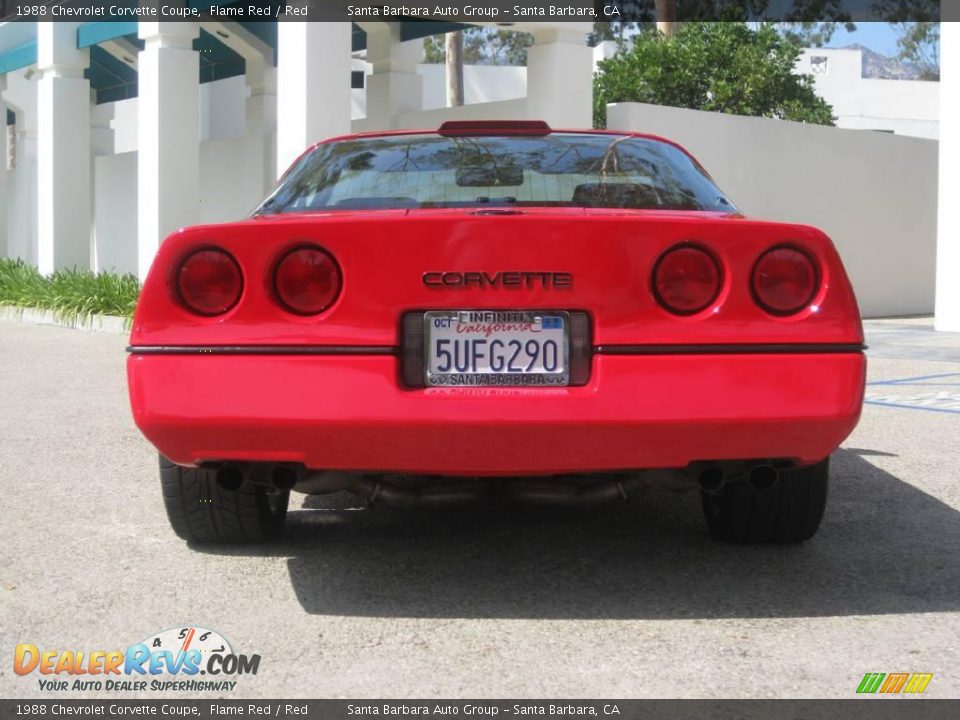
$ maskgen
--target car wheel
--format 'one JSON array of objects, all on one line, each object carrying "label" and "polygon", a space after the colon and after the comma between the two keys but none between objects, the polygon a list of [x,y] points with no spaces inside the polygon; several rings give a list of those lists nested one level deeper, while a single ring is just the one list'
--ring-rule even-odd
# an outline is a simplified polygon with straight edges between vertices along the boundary
[{"label": "car wheel", "polygon": [[172,529],[182,539],[198,543],[235,543],[264,541],[278,536],[282,533],[289,499],[289,492],[275,490],[243,480],[238,487],[229,489],[218,483],[213,470],[178,466],[160,455],[160,473],[164,504]]},{"label": "car wheel", "polygon": [[829,458],[814,465],[780,471],[776,482],[770,488],[756,489],[744,479],[728,483],[719,491],[714,493],[702,492],[702,503],[707,524],[712,535],[723,541],[750,544],[798,543],[809,539],[817,532],[823,516],[827,498]]}]

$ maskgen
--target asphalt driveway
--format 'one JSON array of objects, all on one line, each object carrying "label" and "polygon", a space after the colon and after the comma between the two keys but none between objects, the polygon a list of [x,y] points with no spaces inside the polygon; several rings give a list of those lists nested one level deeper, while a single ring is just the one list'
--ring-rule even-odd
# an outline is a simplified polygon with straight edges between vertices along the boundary
[{"label": "asphalt driveway", "polygon": [[733,547],[716,543],[706,535],[696,494],[652,488],[630,503],[586,511],[477,507],[448,511],[330,510],[317,501],[294,498],[287,541],[263,548],[190,549],[170,533],[163,513],[154,451],[135,429],[126,403],[124,337],[0,321],[0,651],[0,697],[40,697],[37,676],[15,676],[10,660],[17,642],[62,649],[119,649],[167,627],[194,624],[217,629],[242,652],[262,655],[260,673],[239,680],[237,697],[851,697],[865,672],[934,672],[927,697],[960,697],[960,335],[934,334],[924,320],[870,323],[870,387],[862,423],[834,459],[832,495],[821,533],[806,545],[784,548]]}]

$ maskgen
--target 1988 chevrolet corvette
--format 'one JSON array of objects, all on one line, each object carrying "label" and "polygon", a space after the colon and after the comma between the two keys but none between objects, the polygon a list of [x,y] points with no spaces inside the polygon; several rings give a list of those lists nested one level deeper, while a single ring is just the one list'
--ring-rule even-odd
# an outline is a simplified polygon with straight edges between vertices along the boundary
[{"label": "1988 chevrolet corvette", "polygon": [[796,542],[810,538],[819,526],[826,502],[829,456],[857,425],[866,375],[860,314],[850,284],[830,239],[812,227],[750,220],[739,214],[692,155],[661,137],[602,131],[554,131],[542,122],[446,122],[439,130],[352,135],[319,143],[299,158],[249,220],[180,230],[163,242],[144,285],[130,340],[128,378],[135,423],[159,451],[163,495],[174,532],[194,542],[262,540],[282,531],[290,490],[308,493],[348,490],[367,501],[405,505],[454,501],[489,493],[545,502],[582,503],[627,497],[638,485],[670,474],[700,486],[708,528],[718,538],[738,542]]}]

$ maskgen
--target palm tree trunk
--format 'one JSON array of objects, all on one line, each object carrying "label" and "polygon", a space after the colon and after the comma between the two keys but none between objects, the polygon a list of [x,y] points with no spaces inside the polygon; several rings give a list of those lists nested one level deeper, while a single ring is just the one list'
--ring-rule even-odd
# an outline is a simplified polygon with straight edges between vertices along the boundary
[{"label": "palm tree trunk", "polygon": [[464,105],[463,74],[463,35],[461,31],[446,33],[445,40],[445,60],[447,87],[447,107]]},{"label": "palm tree trunk", "polygon": [[664,37],[671,37],[675,35],[678,28],[676,5],[675,0],[655,0],[655,13],[657,29]]}]

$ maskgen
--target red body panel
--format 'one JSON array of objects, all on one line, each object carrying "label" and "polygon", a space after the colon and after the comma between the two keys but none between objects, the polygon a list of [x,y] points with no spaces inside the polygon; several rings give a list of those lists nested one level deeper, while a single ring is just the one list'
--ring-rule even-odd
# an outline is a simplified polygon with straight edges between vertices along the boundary
[{"label": "red body panel", "polygon": [[[128,366],[131,402],[137,425],[161,452],[182,465],[215,460],[299,461],[312,468],[464,475],[504,475],[679,467],[698,460],[789,458],[808,464],[825,458],[850,433],[859,418],[865,375],[859,310],[839,258],[828,237],[811,227],[755,221],[717,213],[524,207],[518,214],[480,214],[474,209],[346,211],[263,217],[226,225],[194,227],[174,233],[163,243],[144,286],[130,338],[134,348],[290,346],[341,348],[347,356],[132,354]],[[588,385],[568,388],[404,388],[398,366],[402,315],[417,310],[488,309],[582,310],[590,314],[594,355]],[[317,317],[300,317],[283,310],[272,296],[271,270],[282,253],[303,242],[320,245],[337,258],[344,286],[335,304]],[[693,316],[679,317],[660,307],[651,288],[651,271],[660,255],[678,243],[691,241],[710,249],[722,267],[723,287],[713,305]],[[775,317],[760,309],[750,291],[750,274],[756,260],[768,248],[785,242],[803,248],[817,263],[821,284],[809,307],[791,317]],[[245,279],[242,297],[231,310],[215,318],[192,315],[175,300],[173,273],[187,253],[210,244],[227,250],[237,259]],[[424,272],[495,273],[515,271],[572,273],[572,287],[427,287],[422,280]],[[643,354],[642,350],[666,345],[670,354]],[[724,352],[694,352],[702,346],[725,346]],[[382,354],[358,354],[376,346]]]},{"label": "red body panel", "polygon": [[[401,314],[417,309],[562,308],[587,310],[593,318],[594,344],[862,343],[859,312],[837,254],[826,235],[810,227],[756,221],[713,213],[563,209],[526,209],[522,215],[479,215],[471,210],[342,211],[261,218],[233,224],[190,228],[171,235],[162,245],[144,287],[131,338],[132,345],[216,345],[263,344],[396,345]],[[696,241],[713,249],[724,269],[724,285],[716,304],[693,317],[677,317],[656,304],[649,277],[656,258],[668,248],[683,241]],[[812,309],[787,318],[775,318],[758,307],[750,294],[749,277],[754,262],[765,249],[787,240],[809,249],[820,262],[824,282]],[[270,296],[269,270],[286,250],[305,241],[320,244],[336,257],[342,269],[344,288],[336,304],[319,316],[302,318],[283,311]],[[240,263],[245,279],[244,295],[236,307],[221,317],[207,318],[192,314],[171,300],[171,272],[189,251],[211,243],[229,250]],[[420,279],[425,271],[495,272],[516,270],[572,272],[571,289],[429,288]]]},{"label": "red body panel", "polygon": [[588,386],[562,389],[474,388],[403,390],[398,386],[396,357],[186,356],[134,356],[129,360],[129,377],[136,422],[164,455],[183,465],[215,459],[304,462],[308,467],[457,475],[551,474],[587,471],[685,467],[691,461],[777,457],[809,463],[825,458],[856,425],[862,401],[865,358],[855,354],[758,355],[608,356],[595,358],[592,378]]}]

